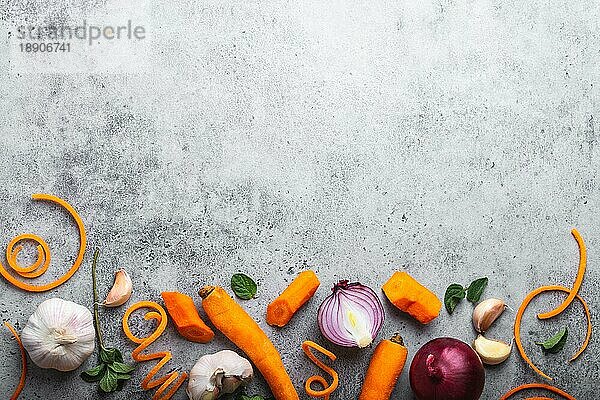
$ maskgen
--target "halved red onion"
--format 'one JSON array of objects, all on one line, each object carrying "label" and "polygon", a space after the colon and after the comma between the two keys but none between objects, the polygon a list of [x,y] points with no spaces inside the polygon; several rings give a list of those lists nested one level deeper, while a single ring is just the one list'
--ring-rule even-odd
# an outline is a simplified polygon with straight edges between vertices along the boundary
[{"label": "halved red onion", "polygon": [[381,328],[384,320],[384,310],[381,302],[373,290],[357,282],[350,283],[346,280],[340,280],[332,289],[333,293],[324,300],[318,311],[318,324],[323,335],[334,344],[346,347],[367,347],[377,335]]}]

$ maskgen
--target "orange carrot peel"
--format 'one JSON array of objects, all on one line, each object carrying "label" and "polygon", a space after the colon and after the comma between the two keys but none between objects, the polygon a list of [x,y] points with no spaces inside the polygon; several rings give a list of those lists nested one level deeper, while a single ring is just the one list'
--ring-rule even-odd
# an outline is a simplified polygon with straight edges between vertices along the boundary
[{"label": "orange carrot peel", "polygon": [[577,241],[580,252],[580,259],[578,275],[575,283],[574,288],[570,289],[557,285],[539,287],[528,294],[521,304],[517,312],[515,320],[514,329],[515,343],[520,354],[527,364],[531,366],[533,370],[541,376],[551,381],[552,378],[539,369],[531,360],[527,355],[523,346],[520,333],[520,328],[524,312],[533,299],[541,293],[551,291],[561,291],[568,294],[567,299],[557,308],[547,313],[538,314],[538,318],[542,319],[546,319],[557,315],[570,305],[573,299],[579,300],[583,306],[587,321],[587,328],[586,337],[580,349],[571,357],[570,362],[576,360],[583,352],[589,343],[592,331],[591,317],[588,305],[578,293],[582,281],[586,266],[586,251],[584,241],[575,228],[571,231]]},{"label": "orange carrot peel", "polygon": [[[339,378],[337,372],[315,356],[311,349],[316,350],[328,357],[330,360],[335,361],[337,357],[333,353],[319,345],[311,341],[306,341],[302,343],[302,348],[307,357],[316,365],[332,377],[332,383],[329,385],[326,379],[319,375],[314,375],[308,378],[305,384],[305,390],[309,396],[329,400],[331,393],[336,390],[339,384]],[[323,387],[323,390],[315,390],[311,387],[313,383],[317,383]]]},{"label": "orange carrot peel", "polygon": [[[151,400],[168,400],[173,396],[185,381],[189,375],[185,372],[181,373],[174,371],[162,377],[154,379],[159,370],[173,357],[171,351],[166,351],[148,354],[142,354],[143,351],[160,337],[164,331],[167,325],[167,315],[165,310],[157,303],[150,301],[140,301],[130,306],[125,313],[122,321],[122,325],[125,335],[133,342],[140,345],[132,352],[132,358],[138,362],[154,360],[159,359],[158,363],[151,369],[141,383],[142,389],[148,390],[159,387],[153,396]],[[142,308],[148,308],[156,311],[149,311],[144,315],[144,319],[149,320],[154,319],[158,324],[157,328],[149,336],[142,338],[137,337],[131,332],[128,322],[130,315],[135,311]],[[169,390],[167,390],[171,384],[173,384]]]},{"label": "orange carrot peel", "polygon": [[19,382],[12,395],[9,400],[17,400],[25,385],[25,382],[27,370],[27,364],[25,350],[23,346],[20,338],[16,330],[8,322],[4,322],[4,324],[10,331],[16,340],[18,344],[20,350],[22,363],[21,366],[21,373]]},{"label": "orange carrot peel", "polygon": [[[39,277],[46,272],[49,266],[51,257],[48,244],[40,237],[34,234],[22,234],[11,240],[6,249],[6,258],[9,266],[15,273],[24,278],[30,279]],[[32,200],[46,200],[57,204],[66,209],[75,221],[78,228],[80,241],[78,255],[73,265],[64,275],[49,283],[40,285],[28,284],[15,277],[5,266],[0,263],[0,274],[13,285],[21,289],[32,292],[41,292],[53,289],[61,285],[71,278],[81,265],[85,251],[86,245],[86,235],[84,226],[80,217],[73,207],[65,201],[55,196],[46,194],[32,194]],[[22,267],[18,265],[17,256],[24,246],[16,244],[25,240],[36,242],[38,254],[36,261],[30,267]]]},{"label": "orange carrot peel", "polygon": [[586,269],[587,259],[587,253],[585,244],[582,237],[576,229],[572,229],[571,232],[578,244],[580,254],[580,258],[577,277],[573,286],[567,298],[555,309],[545,313],[538,314],[538,319],[547,319],[555,316],[563,312],[572,302],[579,291],[583,281]]},{"label": "orange carrot peel", "polygon": [[[569,400],[577,400],[573,396],[553,386],[541,383],[533,383],[529,384],[525,384],[512,389],[503,395],[499,400],[506,400],[515,394],[524,390],[533,389],[540,389],[549,391],[553,393],[561,396]],[[545,399],[547,398],[541,397],[528,398],[531,399]]]}]

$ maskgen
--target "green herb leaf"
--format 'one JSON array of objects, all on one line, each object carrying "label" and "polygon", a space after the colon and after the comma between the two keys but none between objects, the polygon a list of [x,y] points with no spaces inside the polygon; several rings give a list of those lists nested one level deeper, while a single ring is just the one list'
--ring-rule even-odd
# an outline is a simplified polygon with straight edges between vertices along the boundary
[{"label": "green herb leaf", "polygon": [[544,342],[539,342],[535,344],[542,346],[544,352],[553,353],[557,353],[563,349],[565,345],[566,341],[568,337],[568,331],[567,327],[564,327],[556,334]]},{"label": "green herb leaf", "polygon": [[123,362],[123,358],[121,353],[118,349],[114,348],[110,348],[106,349],[101,349],[100,352],[100,358],[102,362],[109,364],[116,362]]},{"label": "green herb leaf", "polygon": [[117,372],[116,377],[119,380],[124,380],[122,381],[128,380],[132,377],[131,376],[130,374],[126,374],[118,373]]},{"label": "green herb leaf", "polygon": [[444,303],[447,310],[450,314],[452,314],[459,302],[465,297],[466,293],[465,289],[459,284],[450,284],[446,290],[444,298]]},{"label": "green herb leaf", "polygon": [[488,283],[488,279],[489,278],[486,277],[477,279],[470,284],[467,290],[466,296],[467,300],[473,303],[477,303],[480,299],[482,294]]},{"label": "green herb leaf", "polygon": [[257,291],[257,286],[255,282],[251,278],[244,274],[239,273],[233,275],[231,279],[231,286],[236,296],[242,299],[247,300],[252,298],[256,295]]},{"label": "green herb leaf", "polygon": [[102,391],[108,393],[115,391],[117,389],[118,383],[117,374],[114,372],[109,368],[104,375],[100,381],[100,382],[99,386]]},{"label": "green herb leaf", "polygon": [[93,368],[83,372],[80,375],[83,380],[89,383],[97,382],[101,380],[105,369],[105,365],[106,364],[102,363],[97,366]]},{"label": "green herb leaf", "polygon": [[271,398],[265,398],[259,395],[250,396],[243,394],[239,397],[238,396],[238,400],[271,400]]},{"label": "green herb leaf", "polygon": [[134,368],[136,367],[128,365],[117,361],[113,363],[108,365],[110,369],[114,372],[122,374],[128,374],[136,369]]}]

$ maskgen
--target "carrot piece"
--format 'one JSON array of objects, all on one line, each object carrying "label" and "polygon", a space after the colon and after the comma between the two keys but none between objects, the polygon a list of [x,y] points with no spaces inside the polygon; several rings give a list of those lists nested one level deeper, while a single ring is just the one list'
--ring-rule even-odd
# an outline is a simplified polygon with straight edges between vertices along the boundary
[{"label": "carrot piece", "polygon": [[[50,263],[50,251],[48,246],[45,241],[38,236],[33,234],[24,234],[16,237],[9,244],[6,251],[6,256],[9,267],[20,276],[26,278],[35,278],[45,273]],[[61,285],[71,278],[81,265],[85,251],[86,245],[86,232],[82,221],[79,215],[71,205],[58,197],[46,194],[32,194],[32,200],[44,200],[56,203],[65,209],[70,214],[77,224],[80,239],[78,255],[72,267],[63,275],[57,279],[49,283],[40,285],[28,284],[18,279],[14,276],[0,262],[0,274],[13,285],[23,290],[34,292],[41,292],[53,289]],[[22,246],[13,247],[22,240],[30,240],[37,243],[38,257],[35,263],[29,267],[20,267],[16,260],[18,253],[22,250]]]},{"label": "carrot piece", "polygon": [[[142,390],[148,390],[159,387],[153,396],[151,400],[166,400],[170,399],[186,380],[189,375],[185,372],[181,373],[174,371],[162,377],[155,379],[154,378],[160,369],[172,359],[172,352],[166,351],[148,354],[142,354],[143,351],[160,337],[164,331],[167,325],[167,315],[165,310],[157,303],[150,301],[141,301],[131,305],[124,314],[122,321],[122,327],[125,334],[132,342],[139,344],[137,348],[132,351],[132,358],[138,362],[160,359],[156,365],[150,370],[141,383]],[[156,311],[149,311],[144,315],[144,319],[149,320],[154,319],[158,324],[157,329],[147,337],[140,338],[134,335],[129,328],[129,318],[132,313],[140,308],[148,308]],[[175,382],[167,393],[164,393],[173,382]]]},{"label": "carrot piece", "polygon": [[382,288],[389,301],[402,311],[406,312],[423,324],[429,323],[439,315],[442,306],[441,302],[436,295],[413,278],[407,272],[395,272],[389,280],[384,284]]},{"label": "carrot piece", "polygon": [[[329,400],[332,392],[336,390],[339,384],[339,376],[335,370],[325,364],[315,356],[311,349],[315,349],[329,358],[330,360],[335,361],[337,357],[333,353],[319,345],[311,341],[304,341],[302,345],[303,351],[312,362],[331,376],[333,380],[330,386],[322,376],[316,375],[309,377],[305,383],[305,390],[309,396],[313,397],[322,398],[325,400]],[[313,383],[319,383],[324,389],[318,391],[311,388]]]},{"label": "carrot piece", "polygon": [[162,292],[161,294],[168,312],[175,325],[178,332],[185,338],[191,341],[202,343],[208,343],[214,338],[214,332],[202,320],[199,315],[195,305],[191,297],[185,294],[177,292]]},{"label": "carrot piece", "polygon": [[371,358],[370,364],[366,374],[360,395],[358,400],[389,400],[398,379],[402,372],[407,359],[408,351],[404,345],[403,340],[397,332],[390,340],[382,340],[377,346]]},{"label": "carrot piece", "polygon": [[204,286],[199,293],[203,300],[202,306],[213,325],[242,350],[255,364],[269,385],[276,400],[299,400],[299,397],[284,366],[279,353],[266,335],[254,320],[245,312],[243,308],[230,297],[223,288],[216,286]]},{"label": "carrot piece", "polygon": [[[523,301],[516,314],[514,329],[515,343],[520,354],[527,364],[529,364],[536,373],[549,380],[553,379],[547,375],[534,365],[530,358],[526,354],[521,340],[520,327],[524,312],[533,299],[541,293],[551,291],[560,291],[570,293],[570,289],[560,286],[542,286],[529,293]],[[578,294],[576,297],[583,305],[587,320],[587,328],[586,339],[581,347],[569,361],[574,361],[584,351],[588,344],[591,336],[592,328],[588,304]]]},{"label": "carrot piece", "polygon": [[5,321],[4,324],[10,331],[16,340],[20,350],[22,363],[21,364],[21,373],[19,382],[12,395],[9,400],[17,400],[25,385],[25,382],[27,370],[27,361],[24,347],[23,346],[20,337],[17,332],[11,324]]},{"label": "carrot piece", "polygon": [[541,389],[546,390],[559,395],[569,400],[575,400],[575,398],[569,394],[553,386],[541,383],[533,383],[529,384],[525,384],[512,389],[503,395],[499,400],[506,400],[513,395],[521,391],[531,389]]},{"label": "carrot piece", "polygon": [[587,255],[586,247],[582,237],[574,227],[571,232],[577,242],[580,254],[580,258],[577,276],[574,284],[567,298],[555,309],[545,313],[538,314],[538,319],[547,319],[555,316],[563,312],[572,302],[579,291],[583,281],[586,269]]},{"label": "carrot piece", "polygon": [[273,302],[268,305],[266,321],[270,325],[281,327],[285,326],[291,319],[296,312],[313,296],[320,284],[319,279],[313,271],[309,270],[300,273],[292,282]]}]

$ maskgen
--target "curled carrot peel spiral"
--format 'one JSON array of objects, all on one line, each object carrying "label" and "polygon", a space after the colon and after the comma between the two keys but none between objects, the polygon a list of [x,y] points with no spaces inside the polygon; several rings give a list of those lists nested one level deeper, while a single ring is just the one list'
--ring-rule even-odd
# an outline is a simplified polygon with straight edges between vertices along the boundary
[{"label": "curled carrot peel spiral", "polygon": [[523,315],[527,307],[535,297],[544,292],[553,291],[561,291],[567,293],[567,297],[559,307],[547,313],[542,314],[538,314],[538,318],[546,319],[557,315],[570,305],[574,299],[579,300],[583,306],[587,321],[587,328],[586,337],[580,349],[571,357],[570,362],[576,360],[583,352],[586,349],[590,339],[592,331],[591,319],[588,305],[578,293],[577,293],[581,285],[586,266],[586,251],[584,242],[581,236],[576,229],[572,229],[572,233],[578,244],[580,252],[580,261],[575,286],[571,289],[561,286],[543,286],[534,290],[527,295],[521,304],[517,312],[515,320],[514,329],[515,343],[520,354],[527,364],[531,366],[533,370],[541,376],[551,381],[552,378],[540,370],[531,360],[526,354],[521,340],[520,329]]},{"label": "curled carrot peel spiral", "polygon": [[[140,345],[132,351],[132,357],[136,362],[155,360],[159,359],[158,363],[153,367],[142,381],[141,386],[144,390],[148,390],[159,387],[153,396],[151,400],[166,400],[171,398],[185,381],[189,375],[185,372],[181,373],[174,371],[162,377],[154,379],[159,370],[173,357],[170,351],[159,352],[150,354],[141,354],[144,350],[161,336],[167,325],[167,314],[163,307],[156,303],[151,301],[140,301],[130,306],[125,313],[122,321],[122,325],[125,335],[133,342]],[[131,332],[128,322],[129,316],[135,311],[142,308],[148,308],[154,311],[149,311],[144,315],[144,319],[149,320],[155,320],[159,326],[149,336],[142,338],[137,337]]]},{"label": "curled carrot peel spiral", "polygon": [[[334,362],[336,359],[336,355],[319,345],[311,341],[306,341],[301,345],[304,352],[311,361],[321,369],[331,376],[333,380],[330,386],[324,377],[317,375],[315,375],[308,378],[305,384],[305,389],[308,395],[312,397],[322,398],[325,400],[329,400],[331,393],[336,390],[339,384],[339,378],[337,372],[317,358],[314,354],[311,349],[315,349],[326,356]],[[315,390],[311,387],[313,383],[317,383],[323,387],[323,390]]]},{"label": "curled carrot peel spiral", "polygon": [[538,314],[538,319],[547,319],[555,316],[563,312],[571,303],[578,293],[583,281],[586,268],[587,258],[587,253],[585,244],[582,237],[576,229],[572,229],[571,232],[577,242],[580,254],[580,258],[577,277],[573,286],[567,298],[555,309],[545,313]]},{"label": "curled carrot peel spiral", "polygon": [[[520,332],[520,327],[524,311],[533,299],[541,293],[551,291],[561,291],[567,293],[571,293],[570,289],[560,286],[543,286],[530,292],[521,305],[517,313],[515,321],[515,343],[519,352],[523,358],[534,370],[536,372],[546,379],[552,380],[552,378],[547,375],[538,368],[525,353],[521,339]],[[587,328],[586,337],[581,347],[572,357],[569,361],[573,361],[578,358],[588,345],[592,331],[591,319],[588,305],[578,294],[574,297],[580,301],[584,309],[587,321]]]},{"label": "curled carrot peel spiral", "polygon": [[[49,266],[51,257],[48,244],[40,237],[33,234],[22,234],[11,240],[6,249],[6,257],[9,267],[17,274],[23,278],[31,279],[39,277],[46,272]],[[62,276],[55,280],[47,284],[37,285],[26,283],[17,278],[5,267],[0,262],[0,274],[13,285],[21,289],[32,292],[41,292],[51,290],[64,283],[77,271],[82,262],[86,246],[86,235],[84,226],[80,217],[73,207],[65,201],[55,196],[46,194],[32,194],[32,200],[46,200],[57,204],[66,209],[75,221],[78,227],[80,242],[78,254],[73,266]],[[30,267],[22,267],[18,265],[17,256],[24,246],[16,244],[25,240],[36,242],[38,254],[36,261]]]},{"label": "curled carrot peel spiral", "polygon": [[[524,390],[533,389],[541,389],[546,390],[561,396],[569,400],[577,400],[573,396],[553,386],[545,384],[539,383],[533,383],[529,384],[525,384],[512,389],[502,396],[499,400],[506,400],[515,394]],[[535,397],[529,399],[545,399],[547,398],[541,397]]]},{"label": "curled carrot peel spiral", "polygon": [[21,364],[21,373],[19,382],[12,395],[9,400],[17,400],[25,385],[25,382],[27,370],[27,364],[25,350],[22,344],[20,337],[16,331],[8,322],[4,322],[4,324],[10,331],[16,340],[18,344],[20,350],[22,363]]}]

